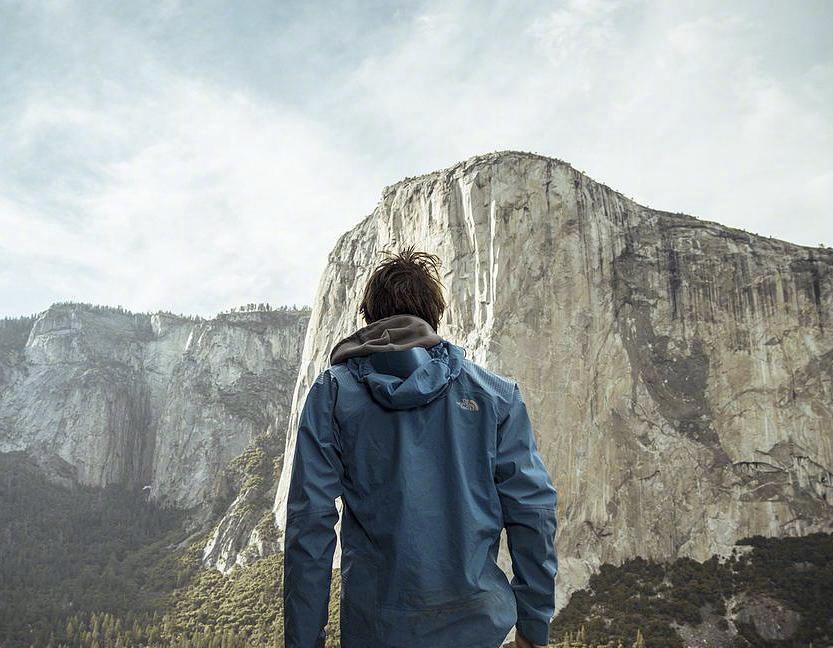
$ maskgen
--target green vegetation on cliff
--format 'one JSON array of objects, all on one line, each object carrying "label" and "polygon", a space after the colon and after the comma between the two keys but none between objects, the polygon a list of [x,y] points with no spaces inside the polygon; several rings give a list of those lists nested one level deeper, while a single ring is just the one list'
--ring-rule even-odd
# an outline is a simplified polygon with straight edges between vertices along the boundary
[{"label": "green vegetation on cliff", "polygon": [[[116,487],[67,489],[48,481],[22,453],[0,454],[0,647],[5,648],[116,648],[137,647],[252,648],[274,646],[282,636],[282,555],[272,555],[226,577],[217,571],[202,568],[200,560],[206,534],[189,537],[184,529],[185,514],[160,508],[145,501],[142,494]],[[270,477],[274,466],[258,448],[249,449],[234,465],[247,480]],[[339,574],[333,576],[333,619],[331,646],[337,646]],[[257,523],[265,536],[270,535],[273,518],[269,514]]]},{"label": "green vegetation on cliff", "polygon": [[170,546],[185,539],[181,529],[182,513],[161,509],[144,501],[143,494],[116,487],[98,489],[79,487],[70,490],[47,481],[22,453],[0,453],[0,625],[0,644],[7,647],[39,645],[70,615],[105,611],[117,615],[156,609],[165,594],[179,585],[177,571],[169,569],[173,554]]},{"label": "green vegetation on cliff", "polygon": [[[207,534],[189,536],[184,529],[185,515],[145,502],[141,493],[113,487],[101,490],[80,488],[69,490],[46,481],[22,454],[0,454],[0,648],[272,648],[283,645],[282,586],[282,556],[273,555],[226,575],[202,568],[200,558]],[[715,558],[702,563],[684,558],[666,565],[635,558],[617,567],[605,565],[584,590],[578,591],[553,624],[551,646],[562,648],[682,647],[683,637],[714,638],[726,646],[826,646],[833,634],[830,602],[833,598],[833,535],[816,534],[802,538],[768,539],[757,537],[745,541],[746,549],[723,562]],[[274,467],[260,447],[247,451],[233,466],[241,482],[258,494],[263,486],[257,480],[271,481]],[[327,647],[338,647],[340,576],[334,573]],[[272,533],[274,519],[268,513],[256,524],[264,535]]]},{"label": "green vegetation on cliff", "polygon": [[738,647],[757,647],[828,645],[833,636],[833,535],[817,533],[803,537],[774,539],[757,536],[738,543],[743,551],[736,551],[724,562],[715,557],[701,563],[684,557],[666,565],[638,558],[627,561],[620,566],[605,565],[591,578],[587,588],[574,593],[553,624],[556,634],[585,627],[588,642],[602,642],[621,637],[633,637],[639,628],[645,633],[647,647],[683,647],[683,636],[711,636],[713,642]]}]

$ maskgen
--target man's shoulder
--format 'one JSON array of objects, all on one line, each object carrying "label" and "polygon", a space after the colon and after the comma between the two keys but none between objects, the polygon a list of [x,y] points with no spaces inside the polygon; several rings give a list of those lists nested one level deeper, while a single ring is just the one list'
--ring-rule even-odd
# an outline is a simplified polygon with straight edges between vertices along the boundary
[{"label": "man's shoulder", "polygon": [[344,365],[326,366],[315,374],[310,383],[308,389],[327,387],[331,389],[338,389],[339,384],[346,378],[342,372]]},{"label": "man's shoulder", "polygon": [[498,399],[507,403],[511,401],[516,382],[515,380],[476,363],[472,360],[467,358],[463,360],[462,368],[467,377],[483,390],[492,395]]}]

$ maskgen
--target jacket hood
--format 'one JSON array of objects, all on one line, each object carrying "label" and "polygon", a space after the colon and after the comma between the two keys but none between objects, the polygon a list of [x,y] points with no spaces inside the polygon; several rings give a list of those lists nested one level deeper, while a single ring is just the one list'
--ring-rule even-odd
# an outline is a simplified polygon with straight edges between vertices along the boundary
[{"label": "jacket hood", "polygon": [[352,357],[366,356],[376,352],[398,351],[413,348],[418,346],[427,348],[440,343],[442,339],[428,322],[416,316],[407,314],[399,314],[378,320],[359,329],[336,344],[330,353],[330,364],[339,364]]},{"label": "jacket hood", "polygon": [[395,315],[372,323],[347,337],[335,345],[330,355],[331,364],[345,363],[355,378],[366,385],[375,401],[389,409],[410,409],[424,405],[444,394],[461,371],[465,350],[441,338],[427,322],[413,315]]}]

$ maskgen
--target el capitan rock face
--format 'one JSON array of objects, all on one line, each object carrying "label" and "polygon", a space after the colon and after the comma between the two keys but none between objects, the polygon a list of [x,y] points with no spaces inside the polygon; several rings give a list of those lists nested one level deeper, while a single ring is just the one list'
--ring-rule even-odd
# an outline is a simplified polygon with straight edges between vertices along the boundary
[{"label": "el capitan rock face", "polygon": [[33,318],[7,321],[0,326],[0,452],[24,450],[52,477],[65,482],[99,486],[114,484],[147,488],[152,499],[184,509],[205,503],[213,495],[227,462],[241,453],[258,434],[284,435],[309,310],[260,310],[224,313],[213,319],[185,318],[163,313],[149,315],[78,304],[57,304]]},{"label": "el capitan rock face", "polygon": [[[559,492],[559,604],[599,566],[639,555],[659,559],[688,556],[700,559],[729,550],[738,538],[753,535],[800,535],[833,527],[833,251],[760,237],[692,217],[645,209],[557,160],[520,152],[480,156],[441,172],[411,178],[386,189],[376,210],[338,241],[322,277],[312,312],[279,310],[230,313],[203,320],[69,304],[56,305],[33,318],[0,322],[0,451],[25,450],[56,480],[101,486],[113,483],[145,488],[154,499],[180,508],[204,504],[214,493],[229,461],[243,453],[238,475],[244,482],[205,546],[204,563],[228,571],[280,548],[264,509],[276,490],[270,473],[293,453],[298,416],[311,382],[326,365],[331,345],[363,324],[357,314],[362,289],[382,251],[412,244],[440,255],[450,306],[438,332],[466,348],[470,358],[519,381],[534,423],[540,449]],[[288,461],[277,488],[274,513],[281,529],[291,465]]]},{"label": "el capitan rock face", "polygon": [[[686,556],[701,559],[727,550],[741,537],[753,535],[795,535],[833,528],[833,252],[761,237],[688,216],[646,209],[558,160],[510,151],[477,157],[443,171],[408,179],[386,189],[376,210],[338,241],[321,278],[302,355],[287,434],[286,458],[292,456],[299,413],[307,392],[336,341],[365,323],[357,315],[362,289],[382,250],[411,245],[440,255],[450,305],[438,332],[467,349],[470,358],[518,381],[528,405],[541,451],[559,492],[559,607],[566,603],[564,594],[583,585],[598,566],[639,555],[658,559]],[[287,459],[276,496],[276,519],[283,529],[291,463]]]}]

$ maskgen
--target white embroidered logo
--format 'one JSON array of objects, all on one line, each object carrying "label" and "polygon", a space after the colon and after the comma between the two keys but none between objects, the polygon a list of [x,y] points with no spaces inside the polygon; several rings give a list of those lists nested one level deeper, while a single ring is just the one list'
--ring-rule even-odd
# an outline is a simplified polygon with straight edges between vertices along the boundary
[{"label": "white embroidered logo", "polygon": [[469,399],[462,399],[457,401],[457,405],[462,409],[474,412],[479,411],[479,407],[476,401]]}]

